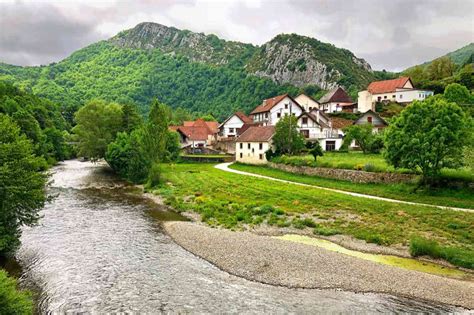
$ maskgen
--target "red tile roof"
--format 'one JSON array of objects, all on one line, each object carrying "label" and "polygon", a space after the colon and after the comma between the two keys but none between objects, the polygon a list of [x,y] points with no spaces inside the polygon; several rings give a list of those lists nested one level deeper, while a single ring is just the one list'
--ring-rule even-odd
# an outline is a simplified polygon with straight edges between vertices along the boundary
[{"label": "red tile roof", "polygon": [[370,93],[375,94],[388,93],[395,92],[397,88],[403,88],[405,84],[409,81],[411,82],[411,79],[408,77],[401,77],[397,79],[396,79],[380,81],[376,81],[369,84],[368,88],[367,88]]},{"label": "red tile roof", "polygon": [[203,141],[208,139],[208,136],[217,133],[218,129],[218,122],[207,122],[202,119],[198,119],[195,121],[187,121],[183,122],[183,126],[170,126],[169,129],[175,131],[182,133],[184,136],[190,140],[199,141]]},{"label": "red tile roof", "polygon": [[353,121],[351,120],[338,117],[331,117],[331,120],[332,128],[337,129],[342,129],[353,124]]},{"label": "red tile roof", "polygon": [[251,126],[237,138],[237,142],[266,142],[270,140],[274,134],[275,132],[275,127],[273,126]]},{"label": "red tile roof", "polygon": [[236,112],[235,114],[238,118],[242,120],[243,123],[252,123],[253,121],[253,119],[249,117],[242,112]]},{"label": "red tile roof", "polygon": [[262,104],[258,106],[249,114],[253,115],[252,114],[267,112],[269,111],[286,97],[288,96],[288,94],[284,94],[272,98],[266,99],[262,102]]},{"label": "red tile roof", "polygon": [[324,95],[319,101],[320,104],[336,102],[334,103],[353,103],[353,101],[344,89],[340,87],[338,87],[331,90]]}]

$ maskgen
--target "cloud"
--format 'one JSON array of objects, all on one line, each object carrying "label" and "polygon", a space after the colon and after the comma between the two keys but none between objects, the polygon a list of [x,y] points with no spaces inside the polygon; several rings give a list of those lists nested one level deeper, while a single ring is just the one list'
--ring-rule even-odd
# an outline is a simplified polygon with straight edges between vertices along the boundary
[{"label": "cloud", "polygon": [[229,0],[225,1],[211,0],[145,0],[127,1],[123,0],[81,1],[14,1],[4,2],[0,2],[0,61],[23,65],[37,65],[61,60],[76,50],[101,39],[109,38],[122,30],[130,28],[141,22],[149,21],[197,32],[213,33],[228,40],[236,40],[260,45],[281,33],[295,33],[313,37],[353,51],[359,57],[365,58],[375,69],[401,70],[409,66],[427,61],[474,41],[474,1],[468,0],[400,0],[396,1],[364,0]]}]

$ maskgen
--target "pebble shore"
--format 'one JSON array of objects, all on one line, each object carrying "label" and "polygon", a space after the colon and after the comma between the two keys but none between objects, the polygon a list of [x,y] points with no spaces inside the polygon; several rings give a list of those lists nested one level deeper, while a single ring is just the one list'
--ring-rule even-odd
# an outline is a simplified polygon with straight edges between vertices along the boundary
[{"label": "pebble shore", "polygon": [[273,285],[297,288],[340,289],[357,292],[371,292],[384,293],[448,304],[474,309],[474,282],[457,280],[380,264],[364,260],[312,246],[277,239],[248,232],[235,232],[227,230],[211,228],[203,225],[191,222],[164,222],[163,225],[167,233],[180,245],[187,250],[215,265],[226,272],[251,280]]}]

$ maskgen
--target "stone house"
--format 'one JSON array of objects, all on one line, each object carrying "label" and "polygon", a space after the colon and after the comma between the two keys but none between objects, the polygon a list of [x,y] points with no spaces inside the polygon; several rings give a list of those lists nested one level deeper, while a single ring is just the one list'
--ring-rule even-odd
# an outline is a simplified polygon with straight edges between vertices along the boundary
[{"label": "stone house", "polygon": [[272,138],[275,132],[275,126],[251,126],[240,135],[236,140],[236,161],[251,164],[261,164],[268,163],[265,154],[272,146]]}]

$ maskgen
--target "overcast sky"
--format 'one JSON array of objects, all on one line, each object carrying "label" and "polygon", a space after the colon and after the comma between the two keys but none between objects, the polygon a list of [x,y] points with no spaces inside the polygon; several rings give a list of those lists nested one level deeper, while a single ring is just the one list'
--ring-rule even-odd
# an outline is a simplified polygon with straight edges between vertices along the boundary
[{"label": "overcast sky", "polygon": [[131,28],[142,21],[155,22],[197,32],[213,33],[225,39],[262,44],[280,33],[294,33],[310,36],[350,50],[370,63],[374,69],[401,70],[407,67],[430,60],[474,41],[474,0],[337,0],[333,1],[315,0],[175,0],[95,1],[46,1],[40,0],[28,1],[0,0],[0,61],[20,65],[36,65],[59,61],[76,50],[102,39],[106,39],[125,29]]}]

